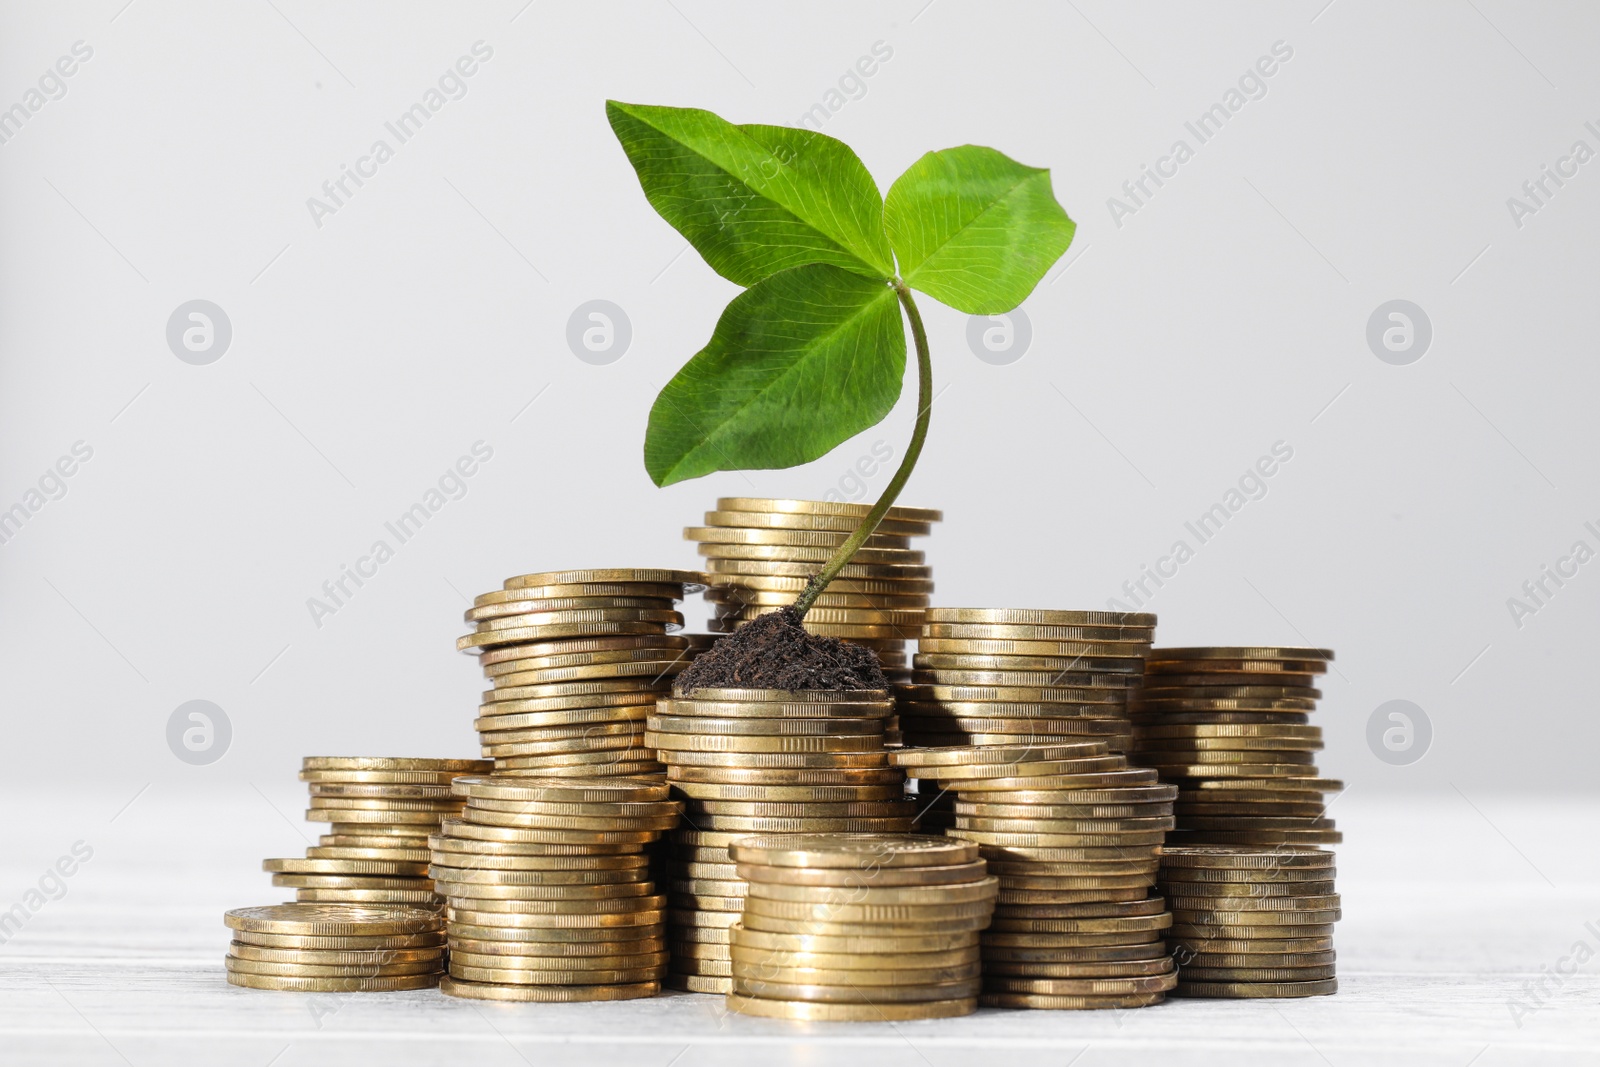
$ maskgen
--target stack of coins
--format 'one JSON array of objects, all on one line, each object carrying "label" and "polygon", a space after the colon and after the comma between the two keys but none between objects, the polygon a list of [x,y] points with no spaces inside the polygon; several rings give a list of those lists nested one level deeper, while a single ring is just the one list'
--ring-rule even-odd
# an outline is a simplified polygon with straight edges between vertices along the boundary
[{"label": "stack of coins", "polygon": [[1334,856],[1329,850],[1289,845],[1265,849],[1242,846],[1182,846],[1163,849],[1160,883],[1175,917],[1169,935],[1180,978],[1173,995],[1223,998],[1296,997],[1331,994],[1337,991],[1332,930],[1340,915],[1340,900],[1334,889]]},{"label": "stack of coins", "polygon": [[[742,621],[789,606],[871,509],[868,504],[755,498],[720,498],[714,511],[706,513],[704,526],[685,529],[686,538],[697,543],[713,584],[706,597],[718,606],[711,629],[729,633]],[[877,529],[810,609],[804,623],[806,630],[873,648],[885,670],[900,681],[906,669],[905,642],[917,636],[933,585],[923,552],[909,548],[910,538],[929,534],[943,513],[931,509],[892,506]]]},{"label": "stack of coins", "polygon": [[1130,748],[1129,694],[1138,683],[1153,636],[1156,616],[1144,613],[1018,609],[929,608],[922,629],[911,683],[897,687],[901,731],[906,745],[931,746],[1044,743],[1056,740],[1100,740],[1117,753]]},{"label": "stack of coins", "polygon": [[733,986],[727,1001],[730,1011],[756,1016],[811,1021],[892,1021],[960,1016],[974,1011],[982,979],[977,938],[995,907],[998,880],[987,875],[976,846],[949,838],[830,833],[796,837],[785,835],[745,837],[730,848],[738,873],[750,886],[740,922],[731,928]]},{"label": "stack of coins", "polygon": [[985,1006],[1072,1009],[1140,1007],[1158,1003],[1177,980],[1160,936],[1173,921],[1162,899],[1151,895],[1165,830],[1172,825],[1173,787],[1158,784],[1154,771],[1129,767],[1124,756],[1110,753],[1102,741],[1032,747],[981,746],[902,750],[891,758],[922,782],[932,781],[957,795],[949,835],[977,843],[1000,887],[993,923],[982,936]]},{"label": "stack of coins", "polygon": [[655,894],[643,848],[676,824],[680,805],[669,799],[665,783],[623,778],[543,778],[490,776],[457,779],[454,789],[468,800],[465,811],[430,839],[433,877],[447,904],[451,975],[441,985],[445,993],[475,999],[532,1002],[562,1002],[630,999],[657,994],[667,959],[663,937],[663,898]]},{"label": "stack of coins", "polygon": [[317,846],[307,848],[305,858],[264,859],[262,868],[272,873],[273,885],[294,888],[301,903],[438,906],[432,883],[427,876],[427,836],[448,816],[459,813],[463,802],[452,794],[449,783],[459,775],[487,773],[491,765],[484,760],[366,757],[305,757],[299,777],[309,783],[310,803],[307,820],[332,824]]},{"label": "stack of coins", "polygon": [[225,913],[225,923],[234,933],[225,962],[228,983],[241,987],[306,992],[359,992],[422,989],[438,985],[445,968],[444,921],[436,912],[414,908],[341,904],[288,904],[235,909]]},{"label": "stack of coins", "polygon": [[645,714],[697,652],[709,647],[710,637],[669,634],[683,626],[683,616],[674,608],[687,592],[704,588],[705,576],[697,572],[645,569],[606,569],[536,573],[507,578],[502,589],[479,595],[465,616],[475,631],[458,639],[457,648],[477,654],[494,688],[484,693],[477,723],[484,756],[494,759],[495,774],[542,776],[634,776],[660,773],[661,765],[642,743]]},{"label": "stack of coins", "polygon": [[1343,837],[1325,812],[1324,794],[1342,789],[1340,782],[1319,777],[1314,754],[1323,747],[1321,728],[1307,723],[1321,693],[1312,683],[1327,670],[1334,653],[1326,649],[1270,647],[1160,648],[1152,651],[1143,687],[1134,697],[1135,763],[1158,769],[1163,779],[1178,782],[1177,829],[1169,839],[1175,844],[1337,844]]},{"label": "stack of coins", "polygon": [[737,921],[747,892],[728,850],[731,843],[752,833],[909,832],[915,825],[916,804],[904,796],[904,773],[888,765],[884,724],[893,707],[887,691],[797,691],[701,688],[690,697],[680,694],[661,700],[646,740],[667,764],[667,779],[684,803],[684,824],[672,836],[667,862],[668,922],[673,937],[670,984],[697,992],[728,992],[732,975],[728,928]]}]

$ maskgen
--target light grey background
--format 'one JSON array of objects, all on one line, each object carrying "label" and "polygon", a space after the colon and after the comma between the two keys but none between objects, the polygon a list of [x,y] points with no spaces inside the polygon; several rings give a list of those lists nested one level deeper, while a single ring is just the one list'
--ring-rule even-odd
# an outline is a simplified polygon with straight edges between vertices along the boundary
[{"label": "light grey background", "polygon": [[[653,394],[701,344],[733,292],[650,210],[602,115],[604,98],[705,107],[736,121],[794,124],[881,40],[894,52],[822,128],[854,146],[884,188],[923,151],[972,141],[1052,169],[1058,197],[1080,225],[1074,247],[1025,305],[1033,341],[1021,361],[996,367],[968,350],[965,317],[925,299],[939,393],[930,443],[903,501],[946,510],[927,548],[942,605],[1101,608],[1280,440],[1294,457],[1154,598],[1160,644],[1315,643],[1339,652],[1319,717],[1330,737],[1321,765],[1363,791],[1427,789],[1454,799],[1505,787],[1588,788],[1597,740],[1590,673],[1600,562],[1587,565],[1519,628],[1506,602],[1600,520],[1595,488],[1595,238],[1600,161],[1591,161],[1518,227],[1506,201],[1600,125],[1599,10],[1576,3],[1310,1],[1216,5],[849,3],[434,4],[105,1],[0,8],[0,109],[15,104],[78,40],[94,53],[0,150],[0,509],[13,505],[79,440],[94,454],[0,551],[0,668],[13,778],[172,793],[290,783],[304,753],[472,755],[477,666],[452,650],[467,599],[517,572],[584,566],[693,566],[682,532],[721,494],[823,496],[881,439],[900,456],[910,409],[800,470],[725,474],[657,491],[644,474],[639,447]],[[359,556],[479,440],[494,456],[345,606],[315,625],[306,601]],[[480,40],[494,51],[452,99],[320,228],[306,205],[454,64]],[[1392,699],[1413,700],[1432,720],[1432,751],[1411,766],[1390,766],[1367,748],[1368,716]],[[1413,300],[1432,320],[1432,347],[1408,367],[1382,363],[1366,345],[1368,316],[1392,299]],[[626,309],[633,341],[620,361],[591,366],[567,349],[568,315],[596,298]],[[232,721],[231,749],[205,767],[175,759],[165,740],[174,708],[213,700]],[[195,367],[167,347],[168,316],[196,298],[225,309],[233,339],[220,360]],[[1185,129],[1280,40],[1294,54],[1205,145]],[[1196,155],[1119,226],[1106,202],[1182,137]]]}]

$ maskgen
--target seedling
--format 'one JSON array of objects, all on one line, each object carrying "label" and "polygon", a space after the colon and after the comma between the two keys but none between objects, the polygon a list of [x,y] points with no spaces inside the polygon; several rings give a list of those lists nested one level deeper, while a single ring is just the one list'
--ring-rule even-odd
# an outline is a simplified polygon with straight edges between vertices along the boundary
[{"label": "seedling", "polygon": [[1023,301],[1071,243],[1076,226],[1053,197],[1048,170],[1021,165],[993,148],[968,145],[924,154],[883,195],[859,158],[842,141],[808,130],[766,125],[734,125],[708,111],[607,102],[607,116],[652,206],[723,276],[745,288],[723,311],[710,340],[663,388],[651,410],[644,449],[645,468],[658,487],[724,470],[787,468],[809,462],[886,417],[900,397],[906,361],[905,318],[918,356],[918,402],[914,429],[901,463],[876,503],[795,601],[800,618],[878,526],[908,480],[927,437],[933,393],[928,341],[913,289],[970,315],[996,315],[1011,311]]}]

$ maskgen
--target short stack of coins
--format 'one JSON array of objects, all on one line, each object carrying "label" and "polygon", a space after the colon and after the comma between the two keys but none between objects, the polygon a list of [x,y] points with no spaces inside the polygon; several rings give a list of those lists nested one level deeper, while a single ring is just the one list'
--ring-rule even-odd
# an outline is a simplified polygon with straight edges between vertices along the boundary
[{"label": "short stack of coins", "polygon": [[1295,845],[1269,847],[1205,845],[1164,848],[1159,882],[1175,917],[1169,936],[1180,979],[1173,995],[1190,997],[1269,998],[1327,995],[1337,991],[1332,933],[1340,914],[1340,900],[1334,889],[1335,865],[1332,851]]},{"label": "short stack of coins", "polygon": [[1142,1007],[1160,1002],[1177,980],[1161,934],[1173,921],[1163,900],[1152,895],[1164,833],[1172,824],[1173,787],[1159,784],[1154,771],[1129,767],[1125,756],[1109,752],[1103,741],[1031,747],[975,746],[901,750],[891,758],[922,784],[932,782],[956,796],[949,835],[977,843],[1000,887],[993,922],[982,936],[984,1005],[997,1007],[1075,1009]]},{"label": "short stack of coins", "polygon": [[667,859],[668,923],[673,944],[669,984],[696,992],[728,992],[732,976],[728,928],[737,921],[745,900],[747,884],[736,874],[728,846],[742,837],[755,833],[910,832],[915,824],[916,804],[904,795],[905,774],[889,765],[884,726],[894,707],[887,690],[786,692],[773,690],[704,688],[660,700],[645,741],[659,752],[675,795],[684,801],[684,823],[672,834]]},{"label": "short stack of coins", "polygon": [[662,766],[642,743],[645,716],[657,697],[670,689],[672,678],[712,641],[708,636],[668,633],[682,628],[683,618],[675,606],[688,592],[704,588],[705,576],[697,572],[649,569],[599,569],[526,574],[506,579],[504,588],[479,595],[465,615],[475,631],[458,639],[457,648],[476,654],[494,688],[484,693],[477,725],[484,756],[494,759],[495,774],[586,777],[660,774]]},{"label": "short stack of coins", "polygon": [[901,730],[906,745],[936,746],[1037,743],[1084,740],[1101,740],[1114,752],[1126,752],[1131,745],[1128,705],[1130,694],[1139,681],[1153,637],[1156,616],[1147,613],[989,608],[929,608],[922,628],[911,683],[896,687]]},{"label": "short stack of coins", "polygon": [[1325,795],[1343,788],[1340,782],[1319,777],[1314,754],[1323,747],[1321,728],[1307,722],[1322,692],[1312,684],[1326,671],[1334,653],[1325,649],[1284,647],[1199,647],[1156,649],[1151,654],[1143,686],[1133,697],[1135,763],[1157,769],[1164,780],[1178,782],[1177,828],[1168,840],[1175,844],[1295,845],[1337,844],[1343,837],[1326,813]]},{"label": "short stack of coins", "polygon": [[[686,538],[697,543],[713,584],[706,597],[718,606],[711,629],[730,633],[740,622],[790,605],[870,510],[869,504],[757,498],[720,498],[702,526],[685,529]],[[808,631],[871,647],[893,680],[903,680],[906,665],[905,642],[917,636],[933,585],[922,551],[910,549],[910,538],[927,535],[943,515],[935,509],[892,507],[871,537],[815,602],[803,623]]]},{"label": "short stack of coins", "polygon": [[459,775],[487,773],[491,765],[488,760],[370,757],[305,757],[299,777],[309,784],[310,804],[306,819],[331,824],[318,845],[307,849],[305,858],[264,859],[263,868],[272,873],[273,885],[294,888],[301,903],[438,906],[433,885],[427,874],[427,838],[445,818],[460,812],[463,802],[451,792],[450,783]]},{"label": "short stack of coins", "polygon": [[451,973],[440,986],[446,994],[475,999],[528,1002],[564,1002],[631,999],[658,993],[667,959],[663,937],[663,898],[655,893],[644,848],[676,824],[680,807],[660,781],[623,778],[545,778],[489,776],[457,779],[454,789],[468,801],[461,818],[448,821],[430,840],[433,879],[447,905]]},{"label": "short stack of coins", "polygon": [[726,1003],[733,1013],[805,1021],[893,1021],[952,1017],[974,1012],[982,982],[978,938],[994,909],[998,882],[987,874],[976,845],[940,837],[829,833],[803,836],[777,835],[742,838],[730,850],[738,872],[749,886],[740,922],[731,928],[732,988]]},{"label": "short stack of coins", "polygon": [[234,932],[225,961],[228,983],[247,988],[305,992],[371,992],[422,989],[438,985],[445,970],[444,920],[437,912],[416,908],[343,904],[288,904],[234,909],[225,914],[225,924]]}]

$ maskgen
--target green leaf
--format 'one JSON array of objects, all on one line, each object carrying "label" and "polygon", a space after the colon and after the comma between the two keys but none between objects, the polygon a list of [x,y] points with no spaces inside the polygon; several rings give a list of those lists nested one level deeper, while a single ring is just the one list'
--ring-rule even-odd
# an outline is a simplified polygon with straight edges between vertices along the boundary
[{"label": "green leaf", "polygon": [[1000,314],[1019,306],[1069,245],[1076,227],[1053,196],[1048,170],[1024,166],[992,148],[969,145],[925,154],[893,184],[886,199],[885,217],[891,243],[906,284],[968,314]]},{"label": "green leaf", "polygon": [[721,470],[786,468],[817,459],[848,438],[882,420],[894,406],[901,389],[906,353],[905,338],[896,296],[888,286],[830,265],[812,264],[777,273],[737,296],[725,309],[710,341],[663,389],[651,410],[645,444],[645,468],[659,487]]},{"label": "green leaf", "polygon": [[758,125],[735,126],[709,111],[607,102],[607,118],[635,169],[650,204],[696,248],[716,272],[746,287],[787,268],[822,262],[870,277],[887,278],[893,275],[893,259],[883,225],[883,203],[875,182],[852,150],[840,141],[808,130]]}]

